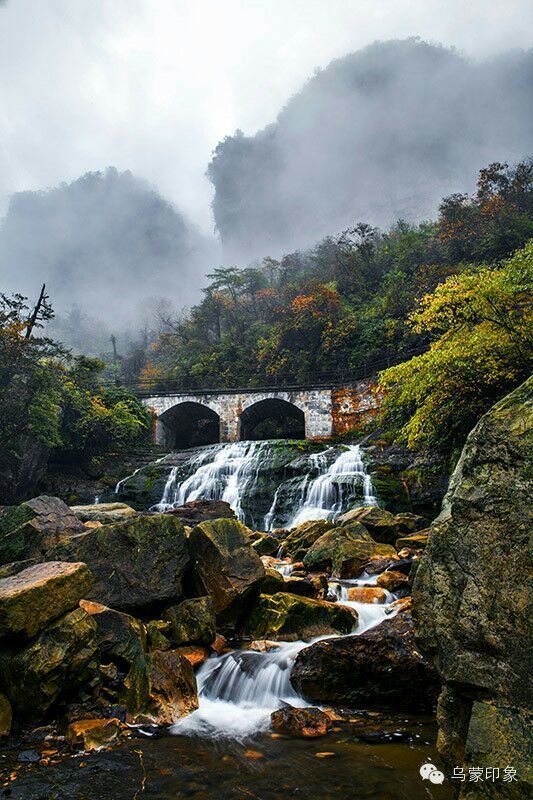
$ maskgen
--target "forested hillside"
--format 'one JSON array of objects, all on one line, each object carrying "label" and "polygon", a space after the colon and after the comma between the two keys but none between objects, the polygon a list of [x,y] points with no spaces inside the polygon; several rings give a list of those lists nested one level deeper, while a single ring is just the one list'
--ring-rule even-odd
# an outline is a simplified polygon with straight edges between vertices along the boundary
[{"label": "forested hillside", "polygon": [[291,252],[280,259],[266,258],[257,266],[217,268],[210,274],[203,301],[185,318],[160,317],[160,332],[140,357],[147,360],[139,375],[146,384],[169,378],[184,388],[317,382],[348,377],[404,361],[381,376],[387,391],[387,426],[411,445],[436,444],[448,448],[459,444],[485,408],[520,382],[528,374],[531,330],[529,313],[533,274],[531,245],[525,245],[533,234],[533,165],[524,161],[513,168],[495,163],[480,171],[475,195],[454,194],[441,201],[438,220],[414,226],[400,221],[386,233],[360,222],[336,237],[326,237],[309,250]]}]

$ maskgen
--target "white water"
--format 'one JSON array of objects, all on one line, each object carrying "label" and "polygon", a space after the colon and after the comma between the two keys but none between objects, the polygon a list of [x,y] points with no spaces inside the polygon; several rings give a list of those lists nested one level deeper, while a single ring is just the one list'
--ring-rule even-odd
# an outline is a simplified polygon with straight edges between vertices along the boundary
[{"label": "white water", "polygon": [[[277,647],[269,652],[257,652],[249,650],[240,650],[220,656],[214,656],[204,663],[197,674],[199,709],[172,725],[171,732],[177,734],[228,737],[241,739],[269,728],[271,713],[286,704],[303,708],[309,704],[296,693],[290,682],[290,673],[295,659],[300,651],[314,642],[333,637],[321,636],[310,641],[278,642]],[[359,616],[358,624],[352,635],[358,635],[380,624],[384,619],[393,617],[398,612],[390,604],[396,599],[387,591],[387,602],[381,604],[350,601],[346,599],[349,586],[368,586],[374,583],[373,577],[363,576],[357,579],[330,583],[330,589],[338,598],[338,602],[355,609]]]},{"label": "white water", "polygon": [[343,451],[328,468],[324,458],[317,460],[317,466],[323,470],[316,478],[305,486],[303,501],[288,526],[292,527],[307,521],[334,517],[344,509],[347,491],[353,490],[354,486],[361,482],[363,493],[363,506],[377,506],[377,499],[374,494],[371,478],[367,472],[363,460],[361,449],[359,445],[350,445],[347,450]]},{"label": "white water", "polygon": [[[285,527],[291,527],[308,520],[334,517],[345,511],[357,493],[362,492],[362,505],[373,506],[377,504],[370,476],[366,470],[360,445],[347,445],[335,459],[335,448],[329,447],[321,452],[307,455],[308,467],[300,467],[307,473],[300,481],[290,478],[282,483],[275,489],[269,509],[264,517],[262,529],[272,530],[283,516],[279,513],[280,499],[290,497],[293,512]],[[192,501],[202,499],[227,501],[239,519],[246,522],[243,507],[244,498],[253,496],[260,469],[265,470],[273,451],[268,442],[238,442],[231,444],[207,447],[194,457],[186,467],[190,474],[183,481],[178,479],[180,468],[174,466],[170,472],[160,501],[154,508],[161,511]],[[118,491],[127,478],[116,486]]]}]

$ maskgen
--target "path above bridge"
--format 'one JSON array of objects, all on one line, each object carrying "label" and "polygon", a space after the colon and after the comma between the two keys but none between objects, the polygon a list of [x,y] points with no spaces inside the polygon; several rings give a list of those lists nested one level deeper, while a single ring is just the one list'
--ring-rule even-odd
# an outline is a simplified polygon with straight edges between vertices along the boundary
[{"label": "path above bridge", "polygon": [[371,381],[363,380],[352,385],[307,387],[273,388],[237,390],[162,392],[144,397],[141,401],[154,413],[154,439],[164,447],[181,447],[218,442],[232,442],[246,439],[271,438],[262,432],[278,431],[280,437],[322,440],[345,433],[374,415],[379,404],[379,397]]}]

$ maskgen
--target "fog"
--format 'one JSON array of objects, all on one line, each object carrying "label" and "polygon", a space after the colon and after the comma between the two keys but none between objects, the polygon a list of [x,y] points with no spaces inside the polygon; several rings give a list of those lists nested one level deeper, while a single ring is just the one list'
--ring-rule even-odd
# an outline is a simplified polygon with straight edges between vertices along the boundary
[{"label": "fog", "polygon": [[276,121],[250,138],[239,132],[221,142],[208,169],[216,190],[213,207],[227,258],[239,261],[262,255],[279,255],[361,220],[384,228],[400,218],[415,222],[436,215],[440,198],[451,193],[472,191],[479,168],[495,161],[514,162],[533,153],[533,52],[512,52],[475,64],[451,50],[414,40],[377,43],[336,61],[314,76],[284,107]]},{"label": "fog", "polygon": [[[471,189],[477,168],[494,159],[514,161],[531,152],[531,57],[519,49],[530,45],[530,0],[510,0],[503,6],[479,0],[424,0],[357,0],[196,0],[114,0],[113,4],[99,0],[0,0],[0,291],[20,291],[34,298],[44,280],[60,318],[55,329],[71,343],[96,349],[118,329],[132,337],[162,302],[181,308],[199,299],[206,273],[222,263],[237,264],[307,244],[358,219],[384,225],[400,216],[415,219],[432,215],[442,194]],[[413,34],[459,51],[405,41]],[[377,39],[394,41],[372,46]]]}]

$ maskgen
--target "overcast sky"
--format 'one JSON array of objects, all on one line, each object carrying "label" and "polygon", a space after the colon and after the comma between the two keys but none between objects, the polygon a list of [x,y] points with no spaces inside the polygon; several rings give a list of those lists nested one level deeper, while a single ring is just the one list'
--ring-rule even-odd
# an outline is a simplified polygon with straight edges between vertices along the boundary
[{"label": "overcast sky", "polygon": [[250,134],[274,120],[282,105],[316,68],[375,40],[418,35],[430,41],[451,45],[474,57],[486,57],[514,47],[531,47],[532,0],[506,0],[505,4],[478,0],[13,0],[0,4],[0,212],[4,210],[7,197],[16,190],[45,188],[112,165],[148,179],[208,232],[212,227],[209,205],[212,190],[204,174],[210,154],[219,139],[239,128]]}]

